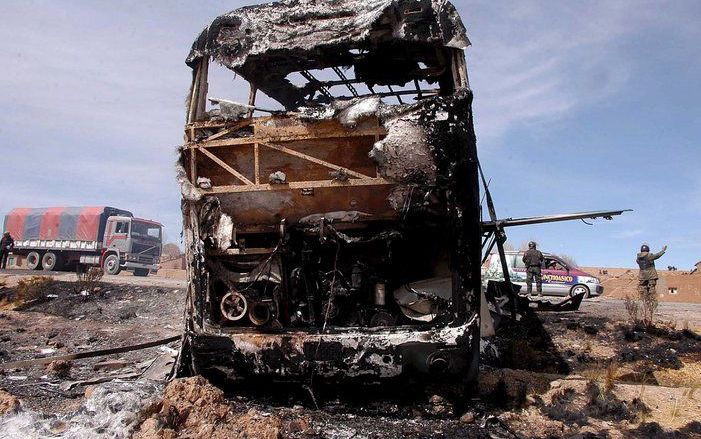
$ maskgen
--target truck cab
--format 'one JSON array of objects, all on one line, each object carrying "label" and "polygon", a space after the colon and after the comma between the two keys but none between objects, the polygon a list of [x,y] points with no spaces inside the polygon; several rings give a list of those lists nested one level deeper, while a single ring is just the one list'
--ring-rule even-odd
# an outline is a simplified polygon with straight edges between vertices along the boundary
[{"label": "truck cab", "polygon": [[107,274],[117,274],[123,269],[132,270],[136,276],[146,276],[150,272],[158,272],[158,263],[162,249],[162,225],[154,221],[126,216],[111,216],[107,220],[102,246],[103,247],[102,266]]}]

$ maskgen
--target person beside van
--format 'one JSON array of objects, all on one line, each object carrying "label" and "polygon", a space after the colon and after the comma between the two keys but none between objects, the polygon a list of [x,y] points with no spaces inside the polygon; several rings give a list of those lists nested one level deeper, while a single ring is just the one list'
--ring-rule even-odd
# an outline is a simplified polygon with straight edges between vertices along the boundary
[{"label": "person beside van", "polygon": [[523,255],[522,260],[526,267],[527,279],[526,277],[527,293],[528,295],[532,295],[532,282],[535,277],[537,292],[538,297],[542,295],[542,275],[541,271],[544,260],[543,254],[537,249],[537,244],[531,240],[528,245],[528,249]]}]

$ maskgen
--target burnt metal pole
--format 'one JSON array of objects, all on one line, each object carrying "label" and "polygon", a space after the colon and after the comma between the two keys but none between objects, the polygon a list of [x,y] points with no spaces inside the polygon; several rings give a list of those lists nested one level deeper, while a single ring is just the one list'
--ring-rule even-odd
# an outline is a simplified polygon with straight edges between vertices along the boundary
[{"label": "burnt metal pole", "polygon": [[511,315],[512,319],[516,320],[516,297],[510,277],[504,249],[504,243],[506,240],[506,235],[503,228],[497,218],[496,212],[491,194],[485,179],[484,174],[481,168],[481,165],[478,161],[478,167],[480,175],[485,191],[485,197],[491,221],[493,222],[494,226],[495,241],[498,250],[505,283],[508,289],[511,306]]}]

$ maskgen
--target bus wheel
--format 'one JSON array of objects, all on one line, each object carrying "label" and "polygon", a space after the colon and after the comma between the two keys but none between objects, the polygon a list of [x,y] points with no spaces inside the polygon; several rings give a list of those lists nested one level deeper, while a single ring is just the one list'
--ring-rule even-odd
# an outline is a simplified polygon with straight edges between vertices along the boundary
[{"label": "bus wheel", "polygon": [[38,252],[34,251],[31,251],[27,256],[26,260],[28,269],[33,270],[37,270],[41,269],[41,258]]},{"label": "bus wheel", "polygon": [[103,264],[103,270],[108,274],[112,275],[116,275],[120,273],[121,269],[118,256],[115,254],[110,254],[104,259]]},{"label": "bus wheel", "polygon": [[60,260],[58,255],[52,252],[48,252],[43,255],[41,260],[41,264],[43,268],[43,270],[48,271],[52,271],[60,268]]}]

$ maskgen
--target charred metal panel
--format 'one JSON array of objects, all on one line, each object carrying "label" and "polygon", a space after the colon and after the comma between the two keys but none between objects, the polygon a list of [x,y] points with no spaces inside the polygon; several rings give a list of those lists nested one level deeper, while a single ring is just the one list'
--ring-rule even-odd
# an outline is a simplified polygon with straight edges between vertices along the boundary
[{"label": "charred metal panel", "polygon": [[[295,109],[310,90],[295,86],[286,78],[289,73],[335,66],[349,66],[357,64],[358,78],[367,83],[380,85],[399,84],[421,77],[419,62],[438,69],[445,68],[445,52],[440,48],[465,49],[469,44],[465,29],[453,5],[445,0],[400,1],[392,0],[337,0],[332,2],[313,0],[294,0],[241,8],[216,18],[200,35],[194,43],[186,62],[195,67],[202,58],[209,56],[238,73],[289,109]],[[360,56],[352,50],[363,50]]]},{"label": "charred metal panel", "polygon": [[469,323],[455,327],[449,327],[418,331],[414,328],[368,331],[364,330],[331,331],[325,334],[291,333],[263,334],[252,332],[239,332],[229,335],[218,335],[196,336],[192,338],[193,347],[199,354],[195,362],[195,369],[200,373],[212,372],[228,380],[238,380],[254,377],[268,376],[285,380],[294,380],[314,376],[322,379],[335,380],[356,379],[370,381],[385,378],[396,378],[402,375],[419,375],[434,374],[438,376],[463,375],[471,359],[471,352],[474,340],[479,338],[477,318],[473,318]]}]

